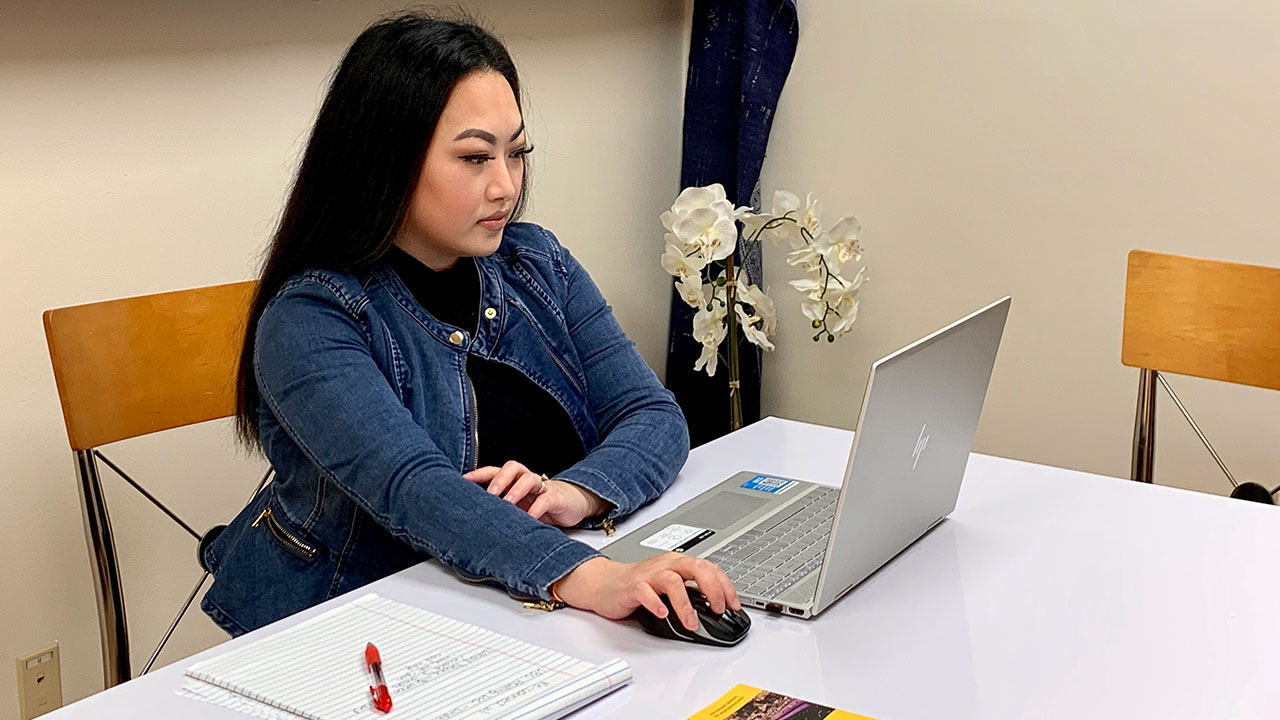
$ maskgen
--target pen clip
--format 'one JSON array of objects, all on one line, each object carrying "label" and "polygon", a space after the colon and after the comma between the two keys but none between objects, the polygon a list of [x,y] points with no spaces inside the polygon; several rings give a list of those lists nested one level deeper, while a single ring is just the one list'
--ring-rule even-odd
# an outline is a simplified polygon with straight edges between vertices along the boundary
[{"label": "pen clip", "polygon": [[386,685],[379,685],[376,689],[371,686],[369,688],[375,709],[381,712],[385,713],[390,711],[392,707],[392,701]]}]

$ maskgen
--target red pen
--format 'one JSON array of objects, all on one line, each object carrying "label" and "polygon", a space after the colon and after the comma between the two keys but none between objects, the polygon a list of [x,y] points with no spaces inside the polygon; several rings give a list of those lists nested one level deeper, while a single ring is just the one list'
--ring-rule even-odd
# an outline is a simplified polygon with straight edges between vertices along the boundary
[{"label": "red pen", "polygon": [[373,677],[376,687],[371,686],[370,690],[375,708],[384,713],[389,712],[392,707],[392,702],[382,670],[382,665],[379,652],[372,643],[368,643],[365,652],[366,663]]}]

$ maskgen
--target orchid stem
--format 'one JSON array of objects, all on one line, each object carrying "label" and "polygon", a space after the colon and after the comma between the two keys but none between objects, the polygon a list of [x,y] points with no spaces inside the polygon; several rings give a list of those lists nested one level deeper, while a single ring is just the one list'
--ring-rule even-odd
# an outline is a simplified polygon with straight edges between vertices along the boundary
[{"label": "orchid stem", "polygon": [[728,368],[730,376],[730,396],[731,430],[738,430],[743,426],[742,419],[741,393],[736,391],[739,378],[739,363],[737,321],[734,305],[736,290],[734,267],[734,257],[731,253],[725,260],[727,284],[726,292],[728,311],[727,315],[729,348]]}]

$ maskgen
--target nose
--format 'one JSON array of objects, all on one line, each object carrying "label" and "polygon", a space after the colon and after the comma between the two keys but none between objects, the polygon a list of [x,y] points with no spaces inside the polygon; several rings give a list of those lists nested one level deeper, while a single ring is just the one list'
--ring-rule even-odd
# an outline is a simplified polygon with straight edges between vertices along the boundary
[{"label": "nose", "polygon": [[517,170],[513,169],[509,163],[494,162],[490,163],[492,170],[486,190],[486,199],[492,202],[506,201],[512,199],[515,193],[518,180],[515,176]]}]

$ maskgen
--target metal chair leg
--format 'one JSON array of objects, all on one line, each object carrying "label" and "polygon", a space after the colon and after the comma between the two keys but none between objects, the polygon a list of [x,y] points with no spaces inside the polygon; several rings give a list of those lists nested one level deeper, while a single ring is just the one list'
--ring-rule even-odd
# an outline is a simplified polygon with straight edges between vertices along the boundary
[{"label": "metal chair leg", "polygon": [[1142,368],[1139,381],[1133,443],[1131,470],[1131,480],[1148,483],[1153,482],[1154,455],[1155,449],[1155,391],[1156,371]]},{"label": "metal chair leg", "polygon": [[[208,578],[212,575],[206,568],[154,650],[141,672],[144,676],[150,671],[179,623],[191,605]],[[227,526],[220,524],[199,538],[199,546],[197,550],[197,556],[203,568],[203,551],[207,541],[211,542],[217,534],[209,535],[215,531],[219,532]],[[250,498],[256,495],[271,479],[274,469],[269,466]],[[116,466],[112,465],[113,469],[141,492],[145,493],[140,486],[126,475]],[[183,523],[156,500],[151,500],[191,533],[189,526]],[[108,462],[106,458],[102,456],[103,460]]]},{"label": "metal chair leg", "polygon": [[141,672],[142,676],[149,672],[179,623],[189,608],[205,582],[210,576],[210,572],[204,571],[201,576],[158,644]]},{"label": "metal chair leg", "polygon": [[1167,381],[1164,376],[1157,374],[1157,378],[1207,450],[1231,484],[1233,488],[1237,488],[1241,485],[1235,478],[1192,416]]},{"label": "metal chair leg", "polygon": [[83,524],[92,558],[94,586],[97,600],[103,659],[104,687],[111,687],[131,679],[128,633],[120,574],[113,535],[95,459],[91,450],[75,451],[77,478],[79,482]]},{"label": "metal chair leg", "polygon": [[[98,472],[97,459],[101,459],[139,492],[203,544],[204,539],[105,456],[92,449],[75,452],[84,527],[90,551],[98,608],[104,671],[104,687],[108,688],[131,679],[128,635],[122,586],[112,530]],[[206,569],[159,642],[143,669],[142,674],[149,672],[178,625],[210,575]],[[254,496],[269,482],[274,471],[269,466],[254,492]]]}]

